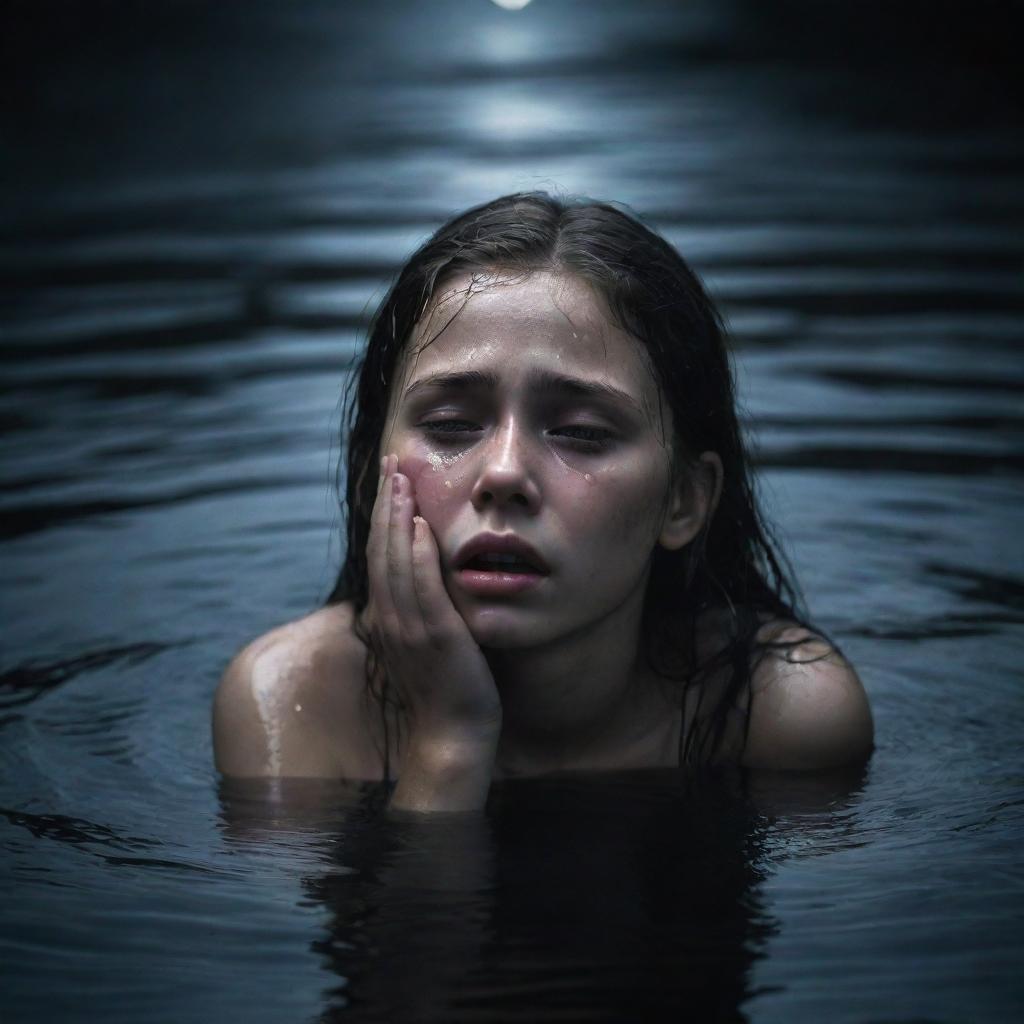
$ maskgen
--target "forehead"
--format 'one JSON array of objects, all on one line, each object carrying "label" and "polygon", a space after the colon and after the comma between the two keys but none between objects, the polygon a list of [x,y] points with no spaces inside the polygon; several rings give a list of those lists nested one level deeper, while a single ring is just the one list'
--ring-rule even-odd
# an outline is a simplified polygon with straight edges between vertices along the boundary
[{"label": "forehead", "polygon": [[641,343],[615,324],[601,296],[584,280],[568,274],[538,272],[514,277],[497,273],[486,275],[461,275],[446,283],[415,329],[403,367],[402,390],[421,378],[451,371],[485,370],[507,378],[539,369],[567,375],[577,374],[614,383],[648,406],[657,402],[658,389]]}]

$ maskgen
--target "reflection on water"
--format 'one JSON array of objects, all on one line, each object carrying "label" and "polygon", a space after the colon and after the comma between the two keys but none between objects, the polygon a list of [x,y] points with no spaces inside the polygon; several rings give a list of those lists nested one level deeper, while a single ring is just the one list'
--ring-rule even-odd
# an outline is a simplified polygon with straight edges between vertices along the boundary
[{"label": "reflection on water", "polygon": [[683,1006],[702,1019],[741,1019],[739,1006],[751,995],[749,972],[773,927],[759,896],[766,826],[729,781],[689,786],[677,771],[619,776],[502,783],[496,787],[488,817],[444,816],[435,821],[383,818],[328,787],[291,784],[268,799],[264,787],[233,784],[222,787],[225,827],[233,843],[258,845],[296,834],[331,840],[329,851],[301,883],[308,901],[329,911],[324,933],[313,946],[338,978],[323,1020],[458,1020],[501,1019],[676,1020]]},{"label": "reflection on water", "polygon": [[[6,1013],[14,1020],[394,1019],[400,1011],[447,1020],[517,1019],[653,1019],[700,1004],[708,1019],[1006,1021],[1019,1003],[1021,767],[1024,558],[1020,544],[1023,149],[1006,14],[987,2],[925,10],[876,5],[537,1],[514,15],[485,0],[395,1],[386,12],[365,3],[115,5],[20,5],[6,27],[13,94],[0,177],[1,508],[0,857],[11,885],[0,939]],[[321,601],[340,558],[332,494],[339,398],[374,303],[409,250],[452,211],[520,187],[575,192],[626,202],[680,246],[721,301],[732,331],[743,410],[763,473],[763,490],[817,614],[859,665],[876,709],[879,749],[865,779],[834,783],[751,778],[745,793],[680,788],[670,780],[557,780],[499,785],[487,820],[426,825],[382,819],[371,795],[291,786],[276,794],[218,793],[208,738],[208,703],[220,669],[241,642]]]}]

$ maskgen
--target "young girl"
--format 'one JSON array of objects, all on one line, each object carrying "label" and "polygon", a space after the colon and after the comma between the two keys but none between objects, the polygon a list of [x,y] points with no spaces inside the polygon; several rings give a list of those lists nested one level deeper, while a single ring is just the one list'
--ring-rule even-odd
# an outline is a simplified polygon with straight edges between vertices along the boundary
[{"label": "young girl", "polygon": [[231,661],[215,697],[214,734],[217,767],[226,775],[396,780],[390,805],[409,810],[470,810],[483,806],[492,779],[567,770],[594,771],[720,763],[807,771],[862,762],[872,750],[872,720],[861,682],[837,649],[807,624],[757,509],[735,409],[730,367],[718,314],[693,272],[666,241],[612,206],[518,193],[470,210],[445,225],[410,258],[376,315],[358,380],[348,447],[346,560],[326,607],[255,640]]}]

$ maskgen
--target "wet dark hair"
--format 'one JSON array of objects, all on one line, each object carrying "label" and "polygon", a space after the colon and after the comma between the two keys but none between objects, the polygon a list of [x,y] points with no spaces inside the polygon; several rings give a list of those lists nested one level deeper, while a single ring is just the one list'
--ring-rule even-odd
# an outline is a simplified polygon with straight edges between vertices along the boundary
[{"label": "wet dark hair", "polygon": [[[805,625],[799,592],[759,510],[737,414],[733,379],[721,317],[696,275],[669,243],[623,210],[600,201],[558,199],[540,192],[508,195],[465,211],[444,225],[408,259],[371,322],[366,352],[348,393],[341,430],[348,436],[344,510],[348,550],[327,604],[350,600],[359,614],[369,598],[366,550],[390,389],[400,370],[400,355],[443,283],[462,273],[553,271],[574,274],[603,297],[615,321],[642,344],[673,418],[673,462],[677,469],[709,450],[718,453],[724,470],[720,501],[697,537],[680,550],[655,549],[645,602],[642,644],[653,670],[677,687],[680,704],[694,687],[698,711],[680,737],[680,763],[702,764],[719,752],[733,710],[749,708],[750,681],[757,664],[768,650],[792,645],[758,641],[758,631],[766,622],[779,619]],[[401,707],[379,668],[372,641],[356,615],[357,631],[369,649],[367,693],[378,700],[386,735],[401,722]],[[725,645],[701,661],[698,657],[698,620],[703,616],[724,623]],[[723,671],[728,682],[710,695],[702,682]]]}]

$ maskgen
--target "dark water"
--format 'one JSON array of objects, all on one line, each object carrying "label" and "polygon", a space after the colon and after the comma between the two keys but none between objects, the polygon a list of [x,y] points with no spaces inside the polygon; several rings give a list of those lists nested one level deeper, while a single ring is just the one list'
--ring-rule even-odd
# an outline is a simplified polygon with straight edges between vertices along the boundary
[{"label": "dark water", "polygon": [[[3,1021],[662,1020],[1005,1022],[1021,1016],[1024,622],[1022,336],[1024,332],[1024,147],[1007,5],[852,5],[542,1],[511,15],[482,0],[426,4],[13,4],[5,39],[6,100],[0,217],[3,533],[0,764]],[[420,823],[382,820],[371,797],[311,784],[269,793],[220,788],[211,763],[208,704],[222,666],[242,642],[322,601],[339,561],[333,477],[338,399],[372,304],[407,252],[450,212],[506,191],[539,186],[629,202],[683,250],[720,300],[733,330],[745,415],[756,435],[766,498],[802,577],[812,609],[858,664],[875,707],[879,748],[865,776],[836,783],[758,779],[690,787],[672,773],[501,784],[485,820]]]}]

